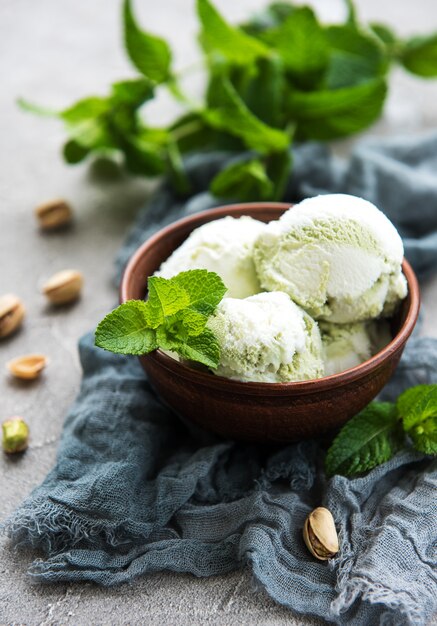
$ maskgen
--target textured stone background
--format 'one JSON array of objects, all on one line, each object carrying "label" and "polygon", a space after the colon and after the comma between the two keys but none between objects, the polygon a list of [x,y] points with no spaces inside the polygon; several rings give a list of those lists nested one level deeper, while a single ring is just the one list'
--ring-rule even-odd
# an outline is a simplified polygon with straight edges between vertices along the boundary
[{"label": "textured stone background", "polygon": [[[13,460],[0,455],[0,520],[6,518],[52,466],[64,415],[76,394],[81,379],[75,342],[115,303],[116,295],[111,284],[112,260],[137,209],[146,201],[151,185],[139,179],[104,181],[86,167],[66,167],[58,154],[64,132],[56,121],[37,119],[18,110],[13,100],[20,95],[55,108],[65,106],[83,95],[104,93],[110,81],[134,74],[124,57],[120,43],[120,0],[0,0],[1,127],[0,172],[0,293],[12,291],[22,296],[29,312],[24,328],[17,336],[0,344],[0,364],[21,353],[41,351],[50,356],[50,367],[41,381],[25,386],[0,375],[0,418],[16,414],[24,415],[32,428],[32,444],[23,459]],[[290,613],[253,588],[247,572],[202,581],[191,576],[162,574],[151,576],[119,589],[103,590],[87,585],[60,585],[52,588],[32,585],[25,573],[31,555],[14,555],[3,538],[0,542],[0,624],[65,624],[77,626],[93,624],[237,624],[246,625],[314,624],[321,622],[293,618]],[[375,134],[412,133],[437,126],[437,83],[419,81],[396,69],[384,119],[369,132]],[[143,23],[171,40],[180,67],[196,61],[194,2],[185,0],[135,1]],[[389,22],[403,35],[437,28],[437,6],[434,1],[361,0],[357,3],[363,18]],[[42,281],[58,269],[73,267],[83,271],[87,280],[83,299],[74,307],[57,311],[48,310],[39,290]],[[76,210],[75,228],[63,234],[43,235],[37,229],[31,212],[36,203],[58,195],[68,198]],[[231,19],[240,19],[265,4],[262,0],[215,0],[218,7]],[[437,321],[432,320],[437,300],[437,278],[423,289],[426,318],[423,333],[437,335]],[[342,16],[343,6],[340,0],[315,1],[323,18],[333,20]],[[165,121],[174,111],[174,106],[163,98],[153,108],[153,118]],[[195,76],[189,84],[193,91],[199,87]],[[348,142],[338,146],[343,151],[348,148]]]}]

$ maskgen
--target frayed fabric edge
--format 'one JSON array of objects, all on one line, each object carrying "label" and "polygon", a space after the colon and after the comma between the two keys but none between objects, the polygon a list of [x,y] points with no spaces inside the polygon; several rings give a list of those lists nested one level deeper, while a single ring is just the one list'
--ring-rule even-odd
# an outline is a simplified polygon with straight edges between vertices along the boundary
[{"label": "frayed fabric edge", "polygon": [[[351,573],[355,563],[355,556],[349,545],[340,535],[342,556],[334,564],[337,568],[337,579],[336,590],[339,594],[330,606],[330,619],[335,622],[341,615],[346,613],[357,600],[366,601],[373,605],[381,604],[381,612],[379,626],[405,626],[409,624],[413,626],[420,626],[424,624],[422,612],[413,599],[407,592],[397,593],[381,584],[372,582],[364,577],[354,576],[351,580]],[[395,612],[404,617],[401,622],[396,616]]]},{"label": "frayed fabric edge", "polygon": [[65,550],[69,550],[85,539],[97,542],[97,537],[112,546],[117,546],[129,540],[135,541],[136,535],[120,524],[108,530],[107,520],[104,525],[98,522],[88,520],[82,517],[75,511],[71,510],[66,507],[48,500],[44,497],[39,499],[26,502],[9,518],[0,527],[0,533],[9,537],[14,548],[19,549],[30,548],[39,549],[45,554],[55,555]]},{"label": "frayed fabric edge", "polygon": [[[347,585],[331,605],[332,617],[339,616],[344,613],[346,613],[357,600],[366,601],[373,605],[381,604],[381,613],[379,626],[406,626],[407,624],[413,626],[424,626],[426,622],[423,617],[423,612],[414,599],[407,591],[397,592],[387,588],[382,584],[371,581],[364,577],[354,577],[353,581],[349,581]],[[396,617],[396,611],[400,617]]]}]

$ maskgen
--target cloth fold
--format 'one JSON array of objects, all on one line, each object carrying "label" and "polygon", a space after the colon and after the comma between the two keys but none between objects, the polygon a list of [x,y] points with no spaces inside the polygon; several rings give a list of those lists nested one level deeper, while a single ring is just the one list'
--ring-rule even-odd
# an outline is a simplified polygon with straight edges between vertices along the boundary
[{"label": "cloth fold", "polygon": [[[384,624],[426,624],[437,608],[437,462],[408,450],[366,475],[352,480],[337,476],[327,481],[323,471],[324,443],[312,440],[282,447],[266,447],[221,440],[181,422],[155,395],[136,359],[113,355],[94,347],[91,333],[79,342],[83,379],[80,393],[66,419],[55,467],[8,522],[7,530],[14,545],[41,549],[45,558],[32,563],[29,573],[39,581],[91,581],[108,586],[130,581],[139,575],[166,570],[210,577],[249,565],[255,578],[275,600],[301,614],[312,615],[343,625]],[[346,165],[337,161],[320,145],[304,145],[293,150],[294,168],[284,197],[290,201],[321,192],[339,191],[361,195],[381,207],[401,230],[406,246],[406,254],[422,278],[437,266],[437,179],[433,175],[437,161],[437,134],[419,139],[361,142]],[[119,272],[134,249],[156,229],[180,217],[218,204],[206,190],[211,177],[232,157],[219,153],[193,156],[186,162],[195,195],[188,200],[177,199],[165,183],[141,214],[116,262]],[[393,400],[403,389],[418,383],[437,383],[437,340],[412,337],[397,370],[380,397]],[[341,550],[337,557],[326,563],[313,560],[302,542],[302,525],[309,511],[322,504],[332,510],[339,532]]]}]

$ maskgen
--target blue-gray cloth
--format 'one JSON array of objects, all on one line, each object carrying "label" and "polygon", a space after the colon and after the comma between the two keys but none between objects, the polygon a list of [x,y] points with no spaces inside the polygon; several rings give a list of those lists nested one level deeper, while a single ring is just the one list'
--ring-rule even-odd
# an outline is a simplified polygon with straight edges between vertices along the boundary
[{"label": "blue-gray cloth", "polygon": [[[437,609],[437,462],[413,452],[404,452],[364,476],[352,480],[338,476],[327,481],[323,471],[324,444],[312,440],[276,449],[221,440],[185,425],[158,400],[136,359],[113,355],[93,347],[92,333],[80,341],[83,381],[79,397],[66,418],[56,466],[11,519],[8,528],[13,544],[41,549],[46,558],[33,562],[30,575],[41,581],[92,581],[106,586],[122,583],[144,574],[164,570],[210,576],[247,566],[273,599],[300,614],[314,615],[342,625],[424,625]],[[339,164],[322,146],[308,145],[294,149],[294,169],[284,198],[291,201],[321,192],[338,191],[364,196],[383,209],[405,237],[406,253],[421,277],[431,273],[437,265],[437,134],[419,139],[360,143],[347,164]],[[205,191],[209,180],[231,157],[221,154],[195,155],[187,164],[196,195],[188,201],[177,200],[167,185],[163,185],[142,213],[119,259],[119,269],[137,245],[165,223],[218,203]],[[394,399],[404,388],[417,383],[437,383],[437,339],[411,338],[397,372],[382,394],[385,399]],[[329,563],[315,561],[302,542],[302,526],[309,511],[322,504],[332,510],[339,533],[341,550]]]}]

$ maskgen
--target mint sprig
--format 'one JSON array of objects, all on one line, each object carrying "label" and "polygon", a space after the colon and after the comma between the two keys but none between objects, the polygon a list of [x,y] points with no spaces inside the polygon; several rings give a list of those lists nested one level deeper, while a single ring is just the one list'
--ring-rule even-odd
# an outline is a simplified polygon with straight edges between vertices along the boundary
[{"label": "mint sprig", "polygon": [[349,476],[367,471],[389,460],[400,450],[408,447],[410,441],[414,449],[428,455],[437,455],[437,385],[420,385],[409,389],[399,396],[396,403],[373,402],[345,424],[334,440],[326,455],[325,468],[328,475],[341,474]]},{"label": "mint sprig", "polygon": [[[113,84],[106,95],[84,98],[64,111],[53,112],[23,100],[18,101],[23,109],[41,115],[54,115],[64,122],[68,136],[63,152],[66,162],[74,164],[93,155],[117,158],[131,173],[151,177],[166,175],[178,194],[189,195],[191,183],[185,168],[184,155],[194,150],[227,151],[239,156],[245,152],[245,163],[233,161],[212,180],[210,188],[217,196],[242,200],[281,199],[292,165],[289,155],[291,141],[330,140],[360,132],[376,121],[381,114],[387,94],[389,71],[396,64],[423,78],[437,77],[437,33],[403,40],[384,24],[361,23],[352,0],[345,0],[347,15],[345,22],[332,25],[322,23],[312,9],[283,2],[274,2],[243,25],[230,24],[209,0],[197,0],[196,4],[200,27],[199,37],[207,79],[206,93],[196,102],[184,92],[183,81],[186,70],[175,72],[171,47],[164,39],[144,29],[136,18],[133,0],[122,0],[123,38],[127,55],[138,72],[138,77]],[[157,88],[164,89],[185,109],[180,117],[164,128],[151,127],[146,121],[149,102],[155,98]]]},{"label": "mint sprig", "polygon": [[146,354],[158,348],[176,352],[185,359],[196,361],[214,369],[218,366],[220,355],[219,345],[213,332],[206,327],[208,319],[225,294],[226,288],[221,279],[216,273],[200,269],[183,272],[172,278],[152,277],[148,280],[148,301],[133,300],[126,302],[107,315],[98,325],[95,335],[95,344],[99,347],[115,353],[134,355]]},{"label": "mint sprig", "polygon": [[269,48],[260,41],[248,35],[238,28],[230,25],[226,21],[215,8],[209,0],[197,0],[197,10],[201,26],[201,31],[199,37],[200,42],[206,54],[210,55],[219,55],[223,58],[237,65],[251,65],[257,58],[269,56],[270,52]]},{"label": "mint sprig", "polygon": [[366,471],[390,459],[401,448],[401,431],[395,405],[388,403],[375,403],[371,404],[346,424],[335,439],[328,452],[325,460],[327,473],[331,475],[338,473],[346,475],[350,475]]}]

